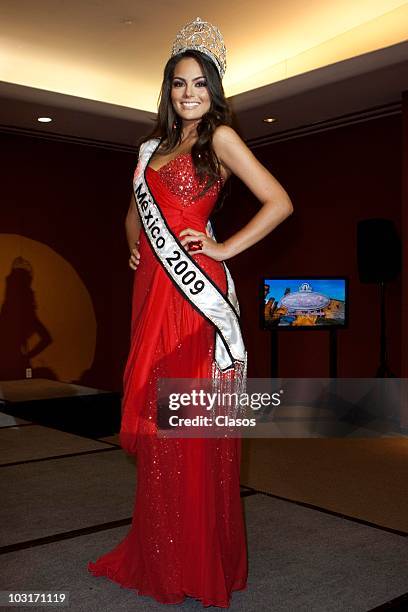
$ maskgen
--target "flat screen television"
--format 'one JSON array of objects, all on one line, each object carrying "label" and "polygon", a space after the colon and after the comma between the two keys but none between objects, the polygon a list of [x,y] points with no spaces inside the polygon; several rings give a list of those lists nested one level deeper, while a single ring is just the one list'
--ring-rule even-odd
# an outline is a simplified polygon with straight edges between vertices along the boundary
[{"label": "flat screen television", "polygon": [[268,330],[310,330],[335,329],[345,328],[348,324],[348,279],[344,277],[273,277],[262,278],[260,302],[260,319],[262,328]]}]

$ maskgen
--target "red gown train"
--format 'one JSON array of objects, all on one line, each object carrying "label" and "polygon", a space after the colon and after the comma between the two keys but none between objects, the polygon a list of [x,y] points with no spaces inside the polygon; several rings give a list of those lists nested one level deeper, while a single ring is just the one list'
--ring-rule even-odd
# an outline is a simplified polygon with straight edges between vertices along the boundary
[{"label": "red gown train", "polygon": [[[123,586],[167,604],[181,603],[187,595],[199,599],[204,606],[229,607],[232,591],[247,588],[247,552],[239,483],[241,442],[240,438],[160,438],[155,435],[156,397],[156,378],[210,378],[216,331],[177,289],[156,258],[142,229],[140,240],[140,263],[135,275],[132,304],[131,346],[124,374],[124,393],[122,411],[121,443],[124,449],[137,455],[137,484],[132,525],[128,534],[115,548],[87,566],[94,576],[105,576]],[[147,167],[145,176],[151,192],[158,203],[167,223],[175,235],[188,227],[203,231],[218,196],[221,180],[204,195],[194,199],[202,188],[197,179],[190,154],[181,154],[157,171]],[[202,254],[195,254],[195,260],[225,294],[227,289],[225,274],[222,264]]]}]

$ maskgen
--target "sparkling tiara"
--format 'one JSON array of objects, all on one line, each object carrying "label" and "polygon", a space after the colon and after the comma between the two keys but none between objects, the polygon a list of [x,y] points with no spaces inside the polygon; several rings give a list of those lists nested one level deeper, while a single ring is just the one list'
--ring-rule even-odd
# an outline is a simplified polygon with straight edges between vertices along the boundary
[{"label": "sparkling tiara", "polygon": [[182,52],[190,49],[200,51],[208,56],[215,64],[222,80],[226,70],[226,49],[222,35],[217,27],[197,17],[196,19],[183,26],[177,34],[172,47],[172,56],[176,55]]}]

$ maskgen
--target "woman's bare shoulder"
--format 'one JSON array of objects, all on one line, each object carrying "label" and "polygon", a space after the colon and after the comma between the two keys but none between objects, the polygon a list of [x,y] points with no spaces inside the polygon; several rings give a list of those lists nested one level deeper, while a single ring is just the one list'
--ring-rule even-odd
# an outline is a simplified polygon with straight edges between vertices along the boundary
[{"label": "woman's bare shoulder", "polygon": [[241,138],[233,128],[227,125],[219,125],[214,131],[212,143],[214,151],[221,165],[229,176],[236,173],[237,158],[242,161],[243,156],[248,156],[249,149]]},{"label": "woman's bare shoulder", "polygon": [[228,158],[228,151],[237,146],[237,144],[242,143],[242,141],[235,130],[231,127],[223,124],[216,127],[213,134],[212,143],[214,151],[222,167],[223,171],[222,173],[225,180],[230,177],[232,173],[226,161]]},{"label": "woman's bare shoulder", "polygon": [[231,127],[223,124],[216,127],[213,134],[213,143],[214,149],[217,153],[217,149],[221,151],[229,147],[243,142],[242,140],[235,130]]}]

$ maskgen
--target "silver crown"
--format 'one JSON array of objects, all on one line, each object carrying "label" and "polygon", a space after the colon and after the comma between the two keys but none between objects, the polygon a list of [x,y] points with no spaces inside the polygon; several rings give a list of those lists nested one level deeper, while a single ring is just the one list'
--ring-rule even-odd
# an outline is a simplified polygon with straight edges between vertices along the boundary
[{"label": "silver crown", "polygon": [[184,26],[177,34],[172,49],[172,56],[176,55],[186,50],[191,49],[200,51],[208,56],[215,64],[222,80],[226,70],[226,49],[222,35],[217,27],[198,17]]}]

